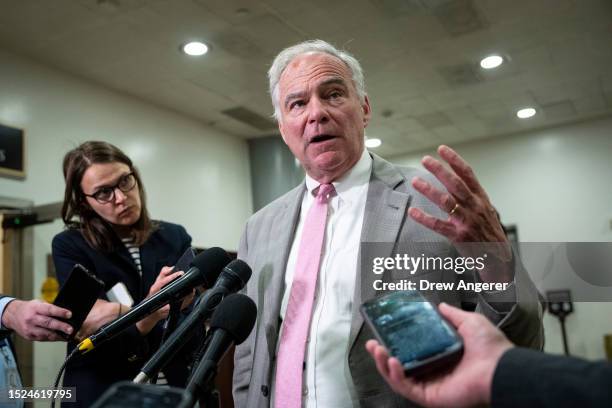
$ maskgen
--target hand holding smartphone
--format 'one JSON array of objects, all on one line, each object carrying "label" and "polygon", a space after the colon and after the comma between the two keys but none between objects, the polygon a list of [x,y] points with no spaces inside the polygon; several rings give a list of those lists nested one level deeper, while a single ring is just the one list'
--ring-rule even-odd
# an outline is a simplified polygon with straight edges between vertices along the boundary
[{"label": "hand holding smartphone", "polygon": [[181,271],[186,272],[190,269],[191,264],[195,257],[195,252],[193,248],[189,246],[185,251],[178,260],[173,268],[172,272]]},{"label": "hand holding smartphone", "polygon": [[398,291],[382,297],[365,302],[361,307],[361,312],[380,344],[386,348],[391,356],[398,358],[402,365],[406,376],[421,376],[451,365],[459,361],[463,352],[463,342],[452,326],[440,315],[435,306],[428,301],[417,291]]},{"label": "hand holding smartphone", "polygon": [[73,327],[73,333],[72,337],[75,335],[82,325],[104,287],[104,283],[80,264],[75,264],[67,280],[60,290],[54,302],[55,305],[72,311],[72,318],[63,320]]}]

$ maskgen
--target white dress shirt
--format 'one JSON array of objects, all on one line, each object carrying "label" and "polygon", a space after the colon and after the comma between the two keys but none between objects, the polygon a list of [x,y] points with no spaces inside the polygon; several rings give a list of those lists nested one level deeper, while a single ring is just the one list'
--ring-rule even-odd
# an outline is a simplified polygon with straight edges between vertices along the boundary
[{"label": "white dress shirt", "polygon": [[[329,200],[327,221],[311,321],[305,359],[306,363],[303,379],[303,407],[312,408],[334,408],[353,407],[357,405],[354,389],[348,366],[348,353],[352,306],[357,270],[357,260],[359,252],[361,232],[372,165],[372,160],[365,148],[362,156],[353,168],[333,184],[337,193]],[[306,175],[306,186],[308,191],[304,194],[298,224],[288,260],[285,277],[285,285],[280,314],[283,319],[286,311],[302,235],[304,220],[315,198],[313,191],[321,184]]]}]

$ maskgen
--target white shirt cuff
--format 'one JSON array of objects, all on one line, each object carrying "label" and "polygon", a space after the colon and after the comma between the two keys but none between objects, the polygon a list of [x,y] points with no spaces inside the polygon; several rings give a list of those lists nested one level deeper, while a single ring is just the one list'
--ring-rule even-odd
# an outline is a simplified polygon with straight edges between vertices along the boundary
[{"label": "white shirt cuff", "polygon": [[16,299],[12,297],[4,297],[0,299],[0,330],[10,330],[2,325],[2,318],[4,311],[5,307],[12,301]]}]

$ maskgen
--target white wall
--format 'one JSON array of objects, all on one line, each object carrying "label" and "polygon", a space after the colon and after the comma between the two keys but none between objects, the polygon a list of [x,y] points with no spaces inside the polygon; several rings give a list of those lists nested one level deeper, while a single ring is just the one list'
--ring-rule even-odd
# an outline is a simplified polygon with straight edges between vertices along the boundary
[{"label": "white wall", "polygon": [[[0,123],[25,129],[27,178],[23,180],[0,179],[0,196],[29,199],[38,204],[62,201],[64,184],[61,169],[63,155],[80,142],[93,139],[105,140],[122,148],[140,169],[146,188],[150,213],[155,218],[183,224],[192,236],[194,245],[207,247],[218,246],[235,250],[244,224],[252,210],[248,150],[246,142],[223,134],[198,122],[48,68],[0,50]],[[46,275],[46,260],[52,237],[63,228],[60,222],[34,227],[34,297],[40,298],[40,286]],[[35,348],[36,386],[50,386],[64,356],[64,345],[36,343]]]},{"label": "white wall", "polygon": [[[612,241],[611,220],[612,216],[612,119],[608,118],[574,125],[540,131],[527,134],[453,146],[472,166],[495,206],[500,213],[505,224],[517,224],[520,242],[533,242]],[[604,358],[603,333],[612,334],[612,303],[580,303],[575,305],[576,313],[568,317],[567,324],[570,353],[590,358]],[[546,333],[546,351],[562,353],[559,323],[556,318],[546,314],[544,322]],[[391,162],[418,167],[422,155],[436,153],[430,151],[406,156],[392,158]]]}]

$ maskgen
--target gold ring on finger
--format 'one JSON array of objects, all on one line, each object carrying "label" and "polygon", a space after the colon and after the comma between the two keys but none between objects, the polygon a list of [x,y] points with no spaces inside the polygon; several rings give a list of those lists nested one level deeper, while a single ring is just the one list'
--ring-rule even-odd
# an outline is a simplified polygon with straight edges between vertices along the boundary
[{"label": "gold ring on finger", "polygon": [[460,207],[458,203],[456,203],[452,210],[449,213],[449,215],[453,215],[457,210]]}]

